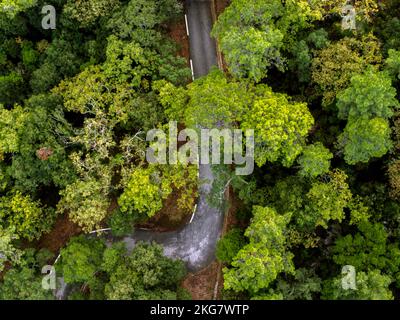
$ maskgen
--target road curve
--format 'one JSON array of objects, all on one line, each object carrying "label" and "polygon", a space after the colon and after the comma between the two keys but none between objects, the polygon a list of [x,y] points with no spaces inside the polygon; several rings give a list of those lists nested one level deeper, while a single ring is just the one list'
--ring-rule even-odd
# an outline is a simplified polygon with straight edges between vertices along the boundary
[{"label": "road curve", "polygon": [[[195,272],[202,269],[214,260],[216,243],[220,236],[222,230],[223,220],[223,210],[208,206],[207,199],[214,178],[211,169],[211,165],[199,165],[199,177],[200,181],[205,181],[201,186],[199,190],[199,199],[196,211],[192,221],[177,231],[172,232],[160,233],[142,230],[135,230],[133,234],[123,238],[128,250],[132,249],[138,241],[150,242],[154,241],[162,245],[164,249],[164,254],[169,257],[181,259],[185,262],[189,271]],[[191,59],[193,63],[193,67],[194,79],[208,74],[212,66],[217,65],[216,43],[210,36],[212,25],[211,4],[211,0],[186,0],[188,27],[190,35],[190,43]],[[65,299],[68,293],[71,288],[61,278],[61,286],[55,291],[55,297],[60,300]],[[109,237],[108,241],[113,242],[113,237]]]},{"label": "road curve", "polygon": [[[215,256],[215,246],[221,234],[223,222],[223,213],[222,208],[217,209],[210,206],[207,202],[207,197],[211,189],[211,186],[214,179],[210,165],[199,165],[199,177],[200,181],[204,181],[199,190],[199,199],[196,211],[192,221],[177,231],[172,232],[160,233],[143,230],[135,230],[133,234],[123,238],[128,250],[132,249],[138,241],[150,242],[154,241],[162,245],[164,249],[164,254],[169,257],[181,259],[185,262],[189,271],[194,272],[202,269],[214,260]],[[211,0],[186,0],[188,27],[190,35],[190,43],[191,59],[193,63],[193,68],[194,78],[198,78],[205,75],[210,71],[211,67],[217,65],[217,60],[216,43],[210,36],[212,25],[211,4]],[[61,277],[61,286],[55,291],[55,297],[60,300],[65,299],[70,289],[65,283]],[[110,237],[107,239],[112,242],[114,239]]]},{"label": "road curve", "polygon": [[[211,169],[211,165],[199,165],[199,176],[201,181],[207,181],[200,186],[199,195],[199,200],[193,220],[178,231],[163,233],[156,233],[149,231],[137,230],[130,236],[123,239],[126,244],[128,249],[132,249],[137,241],[155,241],[163,246],[165,255],[169,257],[182,259],[186,264],[189,271],[197,271],[207,266],[215,257],[215,249],[216,243],[220,236],[223,223],[223,214],[222,209],[213,208],[208,205],[206,198],[210,191],[212,182],[214,178]],[[189,32],[191,58],[193,63],[193,67],[194,79],[208,74],[212,66],[217,66],[216,42],[210,36],[212,26],[211,1],[207,0],[186,0],[188,26]]]}]

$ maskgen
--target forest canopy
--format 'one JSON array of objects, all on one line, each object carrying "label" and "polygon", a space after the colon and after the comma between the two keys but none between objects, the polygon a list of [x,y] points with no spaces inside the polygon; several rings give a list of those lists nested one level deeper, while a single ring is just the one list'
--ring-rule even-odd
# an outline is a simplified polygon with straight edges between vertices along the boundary
[{"label": "forest canopy", "polygon": [[[213,67],[208,74],[192,81],[189,54],[174,32],[180,22],[188,46],[184,24],[184,0],[0,0],[0,299],[54,299],[53,295],[41,287],[41,267],[56,262],[56,271],[72,289],[67,299],[184,299],[190,297],[181,285],[187,273],[184,262],[166,257],[161,246],[154,243],[140,243],[129,249],[120,237],[133,233],[136,227],[151,227],[156,232],[169,230],[189,222],[205,181],[198,180],[199,168],[193,164],[165,165],[151,164],[146,161],[146,133],[153,129],[167,130],[168,123],[174,121],[183,129],[213,128],[255,130],[254,172],[247,176],[236,176],[234,164],[212,166],[214,177],[208,201],[210,206],[220,205],[224,194],[229,191],[234,199],[228,206],[235,215],[215,247],[215,255],[223,268],[223,299],[309,300],[329,299],[392,300],[400,297],[400,40],[400,0],[349,0],[355,14],[354,27],[343,28],[343,1],[271,0],[231,0],[215,22],[211,35],[217,41],[223,60],[222,68]],[[52,4],[57,12],[57,29],[43,29],[41,7]],[[342,274],[349,266],[355,269],[354,290],[342,288]],[[113,245],[90,232],[103,228],[112,229]],[[74,230],[65,236],[53,236],[63,228],[62,222]]]}]

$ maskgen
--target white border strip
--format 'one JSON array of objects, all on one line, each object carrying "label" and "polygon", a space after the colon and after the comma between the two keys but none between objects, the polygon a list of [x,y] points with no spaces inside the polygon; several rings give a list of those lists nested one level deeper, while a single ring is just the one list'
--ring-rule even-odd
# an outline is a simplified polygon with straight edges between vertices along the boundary
[{"label": "white border strip", "polygon": [[186,13],[185,15],[185,22],[187,35],[189,38],[190,34],[188,25],[188,21]]},{"label": "white border strip", "polygon": [[55,265],[61,256],[61,252],[57,257],[53,264],[53,267]]},{"label": "white border strip", "polygon": [[110,228],[106,228],[104,229],[95,230],[90,232],[88,233],[90,234],[97,233],[100,232],[105,231],[109,231],[112,229]]},{"label": "white border strip", "polygon": [[194,73],[193,62],[191,58],[190,60],[190,64],[192,75],[192,79],[194,82],[195,77],[194,79]]},{"label": "white border strip", "polygon": [[190,220],[189,224],[192,223],[194,217],[197,209],[197,204],[195,204],[192,216]]}]

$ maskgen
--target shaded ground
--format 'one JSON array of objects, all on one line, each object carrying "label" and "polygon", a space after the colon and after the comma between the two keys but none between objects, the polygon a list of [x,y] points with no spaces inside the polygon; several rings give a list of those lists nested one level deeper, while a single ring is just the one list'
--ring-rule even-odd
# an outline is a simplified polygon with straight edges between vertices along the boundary
[{"label": "shaded ground", "polygon": [[195,273],[191,273],[183,280],[182,287],[189,291],[191,295],[193,300],[212,300],[214,296],[214,290],[217,279],[218,271],[219,273],[218,263],[215,261],[207,267]]},{"label": "shaded ground", "polygon": [[167,27],[168,33],[172,39],[176,42],[178,46],[179,51],[178,49],[177,55],[182,56],[180,57],[185,57],[187,60],[188,66],[189,64],[190,55],[189,48],[189,40],[187,36],[186,29],[185,21],[184,16],[183,18],[168,25]]},{"label": "shaded ground", "polygon": [[140,228],[150,229],[157,232],[165,232],[177,230],[185,225],[190,221],[193,211],[186,208],[182,209],[177,206],[177,202],[181,195],[180,192],[175,190],[163,203],[163,208],[154,216],[145,222],[136,225],[135,227]]},{"label": "shaded ground", "polygon": [[215,0],[215,5],[217,16],[219,16],[225,9],[229,5],[231,1],[229,0]]},{"label": "shaded ground", "polygon": [[[227,7],[230,5],[231,1],[229,0],[213,0],[216,14],[215,20],[217,20],[220,14],[222,14],[226,8]],[[218,54],[218,58],[220,61],[220,67],[225,71],[223,72],[228,72],[228,67],[225,59],[223,54],[220,49],[219,43],[217,41]]]},{"label": "shaded ground", "polygon": [[70,238],[81,233],[81,228],[70,220],[66,214],[65,215],[59,216],[56,221],[54,226],[50,233],[44,234],[39,240],[36,246],[38,248],[45,248],[49,249],[52,253],[58,254],[60,249],[66,245]]},{"label": "shaded ground", "polygon": [[[232,229],[237,227],[242,228],[244,227],[244,223],[240,221],[236,218],[236,214],[239,209],[242,205],[241,201],[237,198],[232,189],[230,188],[228,197],[229,201],[229,207],[225,215],[224,224],[222,232],[222,236]],[[221,301],[221,291],[223,288],[224,283],[223,282],[223,277],[222,268],[225,266],[220,262],[218,262],[218,266],[217,282],[216,299]]]}]

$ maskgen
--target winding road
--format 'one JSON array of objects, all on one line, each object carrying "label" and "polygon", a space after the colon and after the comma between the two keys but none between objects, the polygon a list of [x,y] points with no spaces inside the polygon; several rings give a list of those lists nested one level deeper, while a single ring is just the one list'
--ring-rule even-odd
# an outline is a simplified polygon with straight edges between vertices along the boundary
[{"label": "winding road", "polygon": [[[211,186],[214,179],[210,165],[199,165],[199,177],[200,181],[204,181],[200,187],[199,192],[199,199],[196,211],[191,222],[184,226],[179,231],[160,233],[144,230],[135,230],[133,234],[123,238],[128,250],[132,250],[136,243],[140,241],[150,242],[154,241],[162,245],[164,249],[164,254],[169,257],[183,260],[186,264],[189,271],[194,272],[201,270],[212,262],[215,258],[215,246],[221,234],[223,223],[223,213],[222,209],[212,208],[207,202],[207,197],[211,189]],[[190,46],[193,77],[197,78],[208,74],[212,66],[217,65],[217,54],[215,41],[211,38],[210,34],[212,26],[211,0],[186,0],[188,30],[190,42]],[[68,287],[61,277],[61,286],[56,290],[55,295],[57,299],[65,299],[68,292]]]},{"label": "winding road", "polygon": [[[223,223],[223,214],[222,209],[213,208],[209,206],[206,200],[208,194],[209,194],[214,177],[213,176],[210,165],[199,165],[199,177],[201,181],[206,181],[200,188],[198,205],[193,220],[178,231],[163,233],[155,233],[150,231],[140,230],[135,230],[134,234],[123,239],[126,244],[128,249],[132,249],[137,241],[155,241],[163,246],[165,255],[169,257],[182,259],[186,264],[189,271],[195,272],[205,267],[214,260],[216,243],[220,236]],[[217,54],[215,41],[211,38],[210,34],[212,26],[211,0],[186,0],[189,40],[194,79],[208,74],[212,66],[217,65]]]}]

